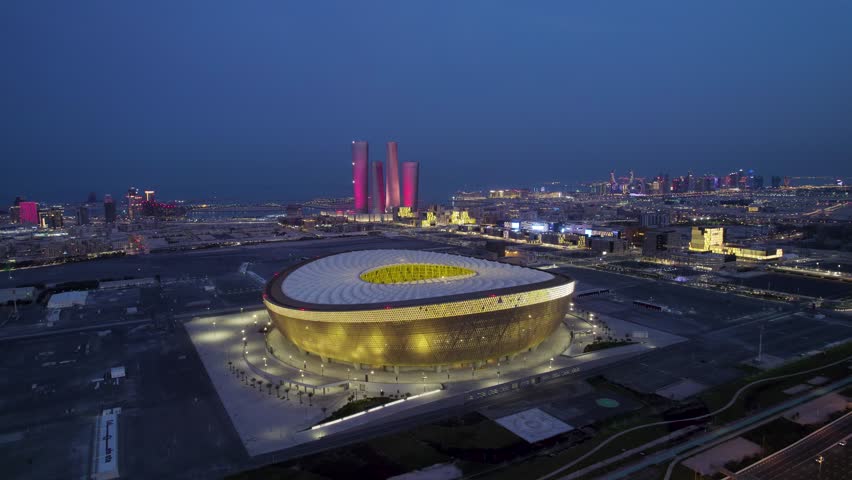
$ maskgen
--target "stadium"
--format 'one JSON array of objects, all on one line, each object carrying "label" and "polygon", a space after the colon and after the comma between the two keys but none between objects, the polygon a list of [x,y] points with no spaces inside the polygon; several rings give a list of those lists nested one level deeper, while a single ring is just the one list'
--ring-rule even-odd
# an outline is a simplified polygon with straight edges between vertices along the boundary
[{"label": "stadium", "polygon": [[563,275],[474,258],[435,252],[406,250],[368,250],[334,254],[305,261],[276,274],[266,287],[263,300],[271,318],[280,333],[302,351],[318,356],[326,362],[351,363],[354,367],[465,366],[501,360],[535,348],[559,326],[569,307],[575,281]]}]

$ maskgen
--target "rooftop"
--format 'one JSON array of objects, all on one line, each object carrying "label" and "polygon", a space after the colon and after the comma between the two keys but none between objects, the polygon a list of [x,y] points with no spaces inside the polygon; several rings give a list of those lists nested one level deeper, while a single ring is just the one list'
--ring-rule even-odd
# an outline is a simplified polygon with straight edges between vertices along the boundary
[{"label": "rooftop", "polygon": [[[479,292],[487,292],[551,281],[556,277],[552,274],[538,270],[468,257],[427,251],[403,250],[364,250],[337,254],[319,258],[301,265],[288,272],[281,283],[281,293],[289,299],[308,304],[337,305],[392,303],[469,294]],[[388,280],[376,281],[376,272],[388,276]]]}]

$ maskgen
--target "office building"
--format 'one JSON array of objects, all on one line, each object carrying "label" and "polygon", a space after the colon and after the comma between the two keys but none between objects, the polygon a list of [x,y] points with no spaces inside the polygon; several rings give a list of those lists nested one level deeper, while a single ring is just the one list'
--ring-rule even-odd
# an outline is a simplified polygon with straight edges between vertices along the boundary
[{"label": "office building", "polygon": [[386,195],[385,202],[387,208],[394,208],[400,206],[400,183],[399,174],[398,151],[398,146],[397,142],[391,141],[387,143],[387,155],[385,171],[386,183]]},{"label": "office building", "polygon": [[90,219],[89,206],[87,205],[82,205],[78,207],[76,214],[77,221],[77,225],[86,225],[90,223]]},{"label": "office building", "polygon": [[692,227],[692,236],[689,245],[689,251],[694,252],[711,252],[717,254],[728,255],[732,255],[739,259],[767,261],[782,258],[784,252],[779,248],[749,247],[739,245],[729,244],[725,243],[725,235],[723,227],[708,228],[709,227]]},{"label": "office building", "polygon": [[10,223],[15,224],[21,223],[20,214],[20,205],[14,205],[10,207],[8,212],[9,214]]},{"label": "office building", "polygon": [[136,219],[141,216],[141,210],[143,198],[139,193],[138,189],[132,186],[127,193],[127,209],[128,217],[131,221]]},{"label": "office building", "polygon": [[402,206],[408,207],[413,211],[418,210],[419,190],[419,162],[403,162],[401,165],[402,187]]},{"label": "office building", "polygon": [[114,200],[110,194],[104,194],[104,205],[105,223],[115,223],[116,219],[116,206]]},{"label": "office building", "polygon": [[701,252],[714,251],[723,248],[724,244],[724,227],[697,227],[693,226],[691,232],[691,239],[689,245],[689,250]]},{"label": "office building", "polygon": [[369,209],[371,214],[381,214],[385,212],[385,194],[383,170],[383,164],[380,162],[371,162],[370,183],[369,189],[371,193]]},{"label": "office building", "polygon": [[668,213],[662,212],[645,212],[640,215],[639,221],[640,227],[662,227],[670,225],[670,217]]},{"label": "office building", "polygon": [[368,143],[365,141],[352,141],[352,162],[353,172],[352,176],[354,204],[354,210],[358,213],[367,213],[368,209],[369,185],[369,160]]},{"label": "office building", "polygon": [[642,244],[642,255],[648,257],[664,257],[681,250],[680,234],[674,230],[650,230],[644,236]]}]

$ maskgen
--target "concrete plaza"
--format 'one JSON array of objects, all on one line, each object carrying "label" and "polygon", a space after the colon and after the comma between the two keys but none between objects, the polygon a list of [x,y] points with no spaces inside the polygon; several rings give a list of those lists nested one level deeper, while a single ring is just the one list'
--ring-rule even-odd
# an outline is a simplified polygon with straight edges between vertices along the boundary
[{"label": "concrete plaza", "polygon": [[[232,421],[249,454],[253,456],[288,448],[369,423],[379,422],[395,413],[427,405],[441,399],[461,403],[465,401],[465,393],[485,389],[536,376],[570,369],[574,371],[614,363],[684,339],[673,335],[662,335],[650,341],[573,356],[563,355],[571,346],[571,333],[564,325],[534,350],[515,356],[511,361],[489,362],[476,369],[402,369],[398,372],[388,369],[358,369],[346,364],[324,362],[316,356],[300,351],[274,330],[265,310],[259,309],[235,314],[195,318],[185,326]],[[311,428],[348,402],[350,397],[361,398],[383,396],[404,398],[407,393],[411,398],[339,423],[318,428]],[[635,325],[610,325],[612,330],[635,329]]]}]

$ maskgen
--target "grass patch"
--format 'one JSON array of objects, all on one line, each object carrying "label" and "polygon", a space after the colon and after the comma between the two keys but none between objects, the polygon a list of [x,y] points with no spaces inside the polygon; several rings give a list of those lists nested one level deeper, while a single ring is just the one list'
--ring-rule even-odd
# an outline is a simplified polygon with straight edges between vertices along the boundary
[{"label": "grass patch", "polygon": [[393,399],[386,397],[370,397],[365,399],[357,400],[348,403],[334,412],[328,417],[320,422],[320,424],[324,423],[355,414],[384,404],[392,401]]},{"label": "grass patch", "polygon": [[585,353],[607,349],[617,347],[634,344],[636,342],[623,340],[617,341],[605,341],[592,343],[585,346],[582,353]]},{"label": "grass patch", "polygon": [[437,446],[444,450],[487,449],[499,449],[508,447],[521,442],[521,439],[495,422],[476,413],[475,415],[467,415],[455,421],[426,425],[417,429],[413,432],[416,438]]},{"label": "grass patch", "polygon": [[409,471],[421,469],[432,465],[451,461],[451,457],[444,455],[433,448],[427,443],[414,438],[409,432],[404,434],[396,434],[378,438],[367,442],[372,449],[390,461]]},{"label": "grass patch", "polygon": [[[699,395],[700,400],[706,405],[709,411],[713,411],[724,406],[737,391],[744,386],[755,381],[768,378],[802,372],[841,360],[852,355],[852,341],[829,350],[824,353],[803,359],[780,367],[751,375],[706,391]],[[810,377],[806,374],[789,378],[756,385],[747,390],[740,396],[740,400],[716,417],[716,422],[726,422],[745,416],[751,411],[764,408],[778,403],[792,397],[783,393],[783,390],[806,381]],[[829,377],[832,381],[846,377],[849,373],[848,363],[844,362],[837,365],[812,373],[813,377],[819,375]]]},{"label": "grass patch", "polygon": [[779,418],[747,432],[741,436],[764,448],[764,455],[770,454],[782,449],[815,431],[817,427],[800,425],[785,418]]}]

